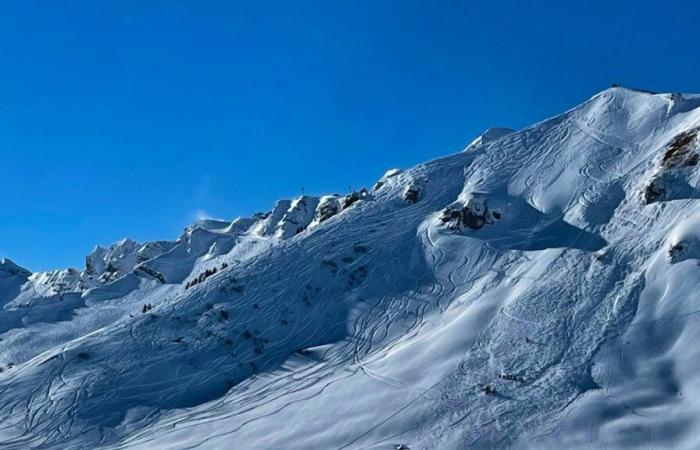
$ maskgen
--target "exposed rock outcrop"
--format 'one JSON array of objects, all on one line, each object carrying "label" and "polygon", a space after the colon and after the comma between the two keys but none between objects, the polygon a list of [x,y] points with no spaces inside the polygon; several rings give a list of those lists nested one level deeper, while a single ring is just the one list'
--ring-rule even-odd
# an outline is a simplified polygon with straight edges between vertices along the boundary
[{"label": "exposed rock outcrop", "polygon": [[481,197],[473,197],[464,206],[460,203],[449,206],[444,209],[440,218],[441,222],[451,229],[458,230],[464,227],[474,230],[478,230],[487,224],[492,224],[499,220],[503,217],[503,212],[498,208],[489,208],[487,200]]},{"label": "exposed rock outcrop", "polygon": [[698,196],[697,189],[690,186],[689,181],[690,169],[696,167],[700,161],[698,134],[700,128],[696,127],[677,134],[667,145],[660,161],[656,172],[647,183],[643,190],[643,199],[646,204],[683,198],[693,198]]}]

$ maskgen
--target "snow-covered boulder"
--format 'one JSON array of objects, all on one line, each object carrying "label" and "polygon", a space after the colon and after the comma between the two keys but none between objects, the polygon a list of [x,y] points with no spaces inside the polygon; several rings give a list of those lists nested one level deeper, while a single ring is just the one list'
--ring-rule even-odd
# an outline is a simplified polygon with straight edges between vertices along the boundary
[{"label": "snow-covered boulder", "polygon": [[402,196],[403,199],[406,204],[414,204],[418,202],[422,197],[425,186],[427,180],[423,177],[416,178],[412,177],[406,187],[404,188]]},{"label": "snow-covered boulder", "polygon": [[315,217],[314,222],[319,223],[323,222],[327,220],[337,214],[341,209],[341,200],[339,196],[335,195],[327,195],[321,197],[319,203],[317,204]]},{"label": "snow-covered boulder", "polygon": [[362,199],[361,198],[360,193],[356,192],[357,191],[353,191],[341,198],[341,209],[346,209],[348,208],[357,202]]},{"label": "snow-covered boulder", "polygon": [[458,202],[445,208],[442,213],[440,219],[442,223],[452,230],[459,230],[465,227],[473,230],[477,230],[488,224],[492,224],[503,218],[504,213],[501,206],[497,206],[499,202],[491,202],[495,205],[490,205],[486,196],[476,195],[472,195],[465,204]]},{"label": "snow-covered boulder", "polygon": [[695,212],[679,222],[673,229],[669,236],[667,254],[670,262],[673,264],[690,259],[700,260],[700,213]]},{"label": "snow-covered boulder", "polygon": [[676,263],[688,259],[700,259],[700,239],[695,239],[691,240],[686,240],[675,243],[668,248],[668,256],[671,263]]}]

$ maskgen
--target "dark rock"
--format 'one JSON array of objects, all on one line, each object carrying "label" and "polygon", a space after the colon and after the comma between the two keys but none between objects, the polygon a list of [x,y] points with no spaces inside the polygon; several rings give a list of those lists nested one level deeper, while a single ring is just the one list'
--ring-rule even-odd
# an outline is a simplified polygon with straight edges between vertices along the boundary
[{"label": "dark rock", "polygon": [[330,271],[334,274],[337,273],[338,268],[338,264],[334,261],[330,260],[323,260],[322,263],[322,265],[329,267]]},{"label": "dark rock", "polygon": [[319,222],[322,222],[330,218],[338,213],[339,209],[335,201],[328,201],[321,206],[318,214]]},{"label": "dark rock", "polygon": [[143,264],[140,265],[135,268],[135,272],[142,272],[151,277],[154,278],[163,284],[166,284],[166,280],[164,276],[160,273]]},{"label": "dark rock", "polygon": [[344,197],[342,201],[342,209],[345,209],[351,206],[355,203],[360,200],[360,196],[356,191],[355,193],[354,191]]},{"label": "dark rock", "polygon": [[473,212],[466,207],[462,212],[462,221],[464,225],[471,229],[481,229],[486,222],[485,215]]},{"label": "dark rock", "polygon": [[644,193],[644,200],[646,204],[650,204],[663,199],[665,197],[666,191],[662,178],[653,178],[650,182],[645,188]]},{"label": "dark rock", "polygon": [[413,204],[417,203],[420,199],[421,193],[421,188],[417,186],[409,186],[404,193],[403,196],[404,201],[408,204]]},{"label": "dark rock", "polygon": [[349,284],[352,288],[358,286],[364,282],[368,275],[369,270],[367,266],[360,266],[351,272],[348,279]]},{"label": "dark rock", "polygon": [[502,374],[498,377],[504,380],[511,381],[520,382],[518,383],[523,383],[525,382],[524,378],[518,375],[506,374]]},{"label": "dark rock", "polygon": [[462,218],[461,217],[462,212],[458,209],[453,209],[449,207],[444,210],[440,219],[443,223],[445,223],[458,219]]},{"label": "dark rock", "polygon": [[360,244],[356,244],[353,246],[353,250],[355,253],[359,253],[362,254],[367,253],[368,249],[368,247]]},{"label": "dark rock", "polygon": [[662,161],[662,165],[664,169],[683,167],[696,166],[700,160],[700,156],[696,152],[692,151],[691,144],[696,140],[699,128],[695,128],[676,135],[668,145]]},{"label": "dark rock", "polygon": [[684,250],[684,246],[680,243],[673,245],[669,250],[669,256],[675,256],[675,255],[683,252]]},{"label": "dark rock", "polygon": [[497,392],[496,391],[491,385],[486,385],[481,388],[482,392],[488,395],[493,395]]},{"label": "dark rock", "polygon": [[472,199],[466,206],[462,207],[459,205],[451,205],[444,209],[440,218],[441,222],[448,228],[457,231],[464,227],[475,230],[482,228],[485,224],[492,224],[503,218],[503,213],[497,209],[490,209],[485,199]]}]

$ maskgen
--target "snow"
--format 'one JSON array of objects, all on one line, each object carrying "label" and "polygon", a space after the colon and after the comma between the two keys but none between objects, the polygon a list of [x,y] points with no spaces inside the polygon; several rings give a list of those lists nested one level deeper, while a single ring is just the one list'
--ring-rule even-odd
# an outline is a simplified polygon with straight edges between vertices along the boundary
[{"label": "snow", "polygon": [[276,226],[275,236],[280,239],[287,239],[305,230],[311,223],[315,216],[317,206],[319,202],[318,198],[307,196],[303,196],[296,199],[290,204],[289,208]]},{"label": "snow", "polygon": [[[516,132],[490,133],[467,151],[384,175],[372,191],[349,204],[339,195],[280,200],[269,213],[233,220],[200,220],[175,240],[141,244],[126,240],[91,253],[85,270],[69,269],[33,274],[4,259],[0,264],[0,415],[2,448],[243,448],[426,449],[497,448],[582,449],[646,447],[692,449],[700,447],[700,330],[694,293],[700,289],[699,174],[696,164],[670,164],[665,156],[681,134],[700,126],[700,96],[656,93],[614,87],[556,117]],[[665,194],[647,202],[644,189],[662,174]],[[686,139],[682,162],[700,151],[698,141]],[[419,187],[415,201],[405,201],[406,192]],[[193,285],[187,283],[205,273],[207,278]]]},{"label": "snow", "polygon": [[402,171],[403,170],[396,168],[391,169],[387,170],[381,179],[386,179],[391,178],[401,173]]},{"label": "snow", "polygon": [[465,150],[466,152],[476,147],[487,144],[491,143],[516,132],[517,131],[509,128],[498,127],[494,127],[488,129],[471,142]]}]

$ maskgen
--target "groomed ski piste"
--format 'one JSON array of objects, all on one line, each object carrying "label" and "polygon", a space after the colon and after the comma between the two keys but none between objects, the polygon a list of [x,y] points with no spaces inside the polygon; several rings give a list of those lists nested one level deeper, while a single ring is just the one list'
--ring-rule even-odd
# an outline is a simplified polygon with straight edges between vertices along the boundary
[{"label": "groomed ski piste", "polygon": [[498,129],[479,138],[463,151],[404,170],[390,170],[373,188],[345,195],[309,196],[278,202],[270,212],[232,221],[201,220],[175,240],[141,244],[126,240],[88,255],[85,268],[32,274],[6,259],[0,265],[0,447],[4,449],[453,449],[510,448],[517,449],[700,448],[700,189],[700,95],[654,94],[615,86],[561,115],[519,131]]}]

